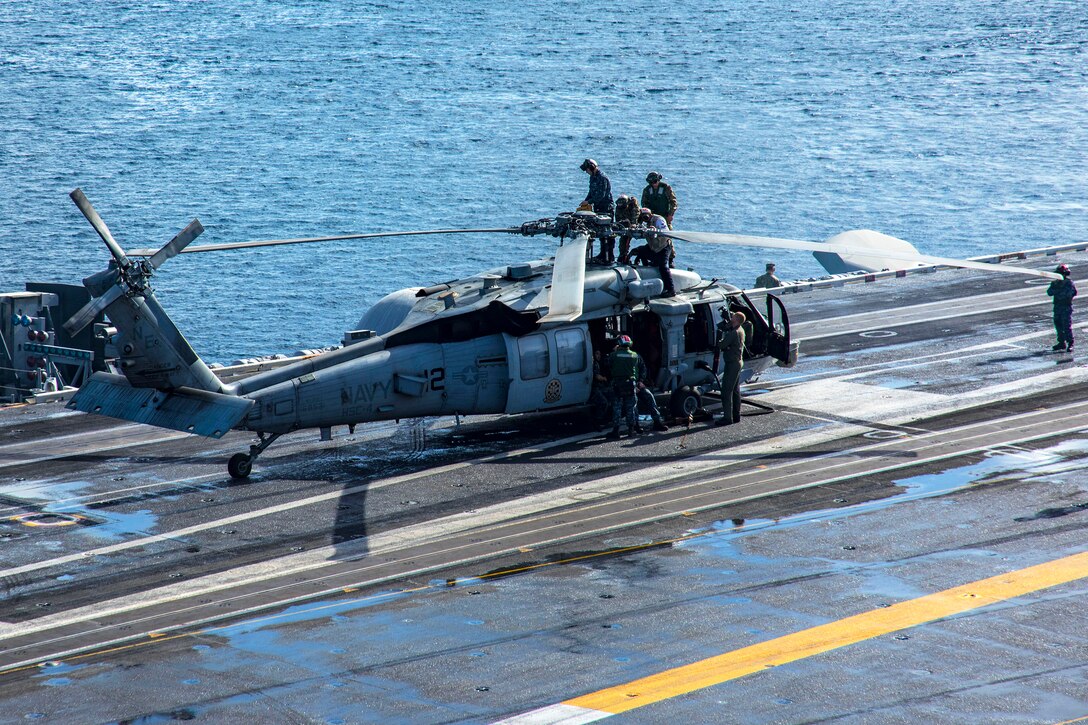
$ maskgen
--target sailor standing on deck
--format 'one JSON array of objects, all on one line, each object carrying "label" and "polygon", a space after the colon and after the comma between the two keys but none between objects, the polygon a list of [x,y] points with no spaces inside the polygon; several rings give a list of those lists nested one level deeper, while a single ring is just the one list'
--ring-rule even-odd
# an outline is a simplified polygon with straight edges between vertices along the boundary
[{"label": "sailor standing on deck", "polygon": [[1046,293],[1053,298],[1053,321],[1057,337],[1057,343],[1052,347],[1054,351],[1066,350],[1073,351],[1074,341],[1072,329],[1072,302],[1077,293],[1076,287],[1070,277],[1071,272],[1067,265],[1062,264],[1057,267],[1055,271],[1063,276],[1062,280],[1051,281]]},{"label": "sailor standing on deck", "polygon": [[733,313],[728,320],[724,320],[718,324],[716,346],[720,353],[724,366],[721,382],[722,415],[715,423],[716,427],[740,422],[740,411],[741,401],[739,388],[741,371],[743,367],[743,354],[745,347],[745,333],[743,326],[747,317],[740,311]]},{"label": "sailor standing on deck", "polygon": [[608,356],[608,365],[613,393],[613,428],[607,437],[613,439],[620,438],[620,418],[624,418],[627,423],[629,437],[644,432],[637,422],[636,403],[637,384],[641,376],[640,371],[644,364],[640,356],[632,348],[632,339],[627,335],[621,335],[617,341],[617,348]]},{"label": "sailor standing on deck", "polygon": [[775,274],[776,265],[772,262],[767,262],[765,274],[758,276],[755,282],[756,288],[774,288],[782,286],[782,282]]},{"label": "sailor standing on deck", "polygon": [[592,159],[585,159],[580,166],[581,170],[585,171],[590,177],[588,194],[582,203],[591,206],[594,213],[606,215],[613,219],[614,213],[614,203],[609,179],[600,169],[596,161]]}]

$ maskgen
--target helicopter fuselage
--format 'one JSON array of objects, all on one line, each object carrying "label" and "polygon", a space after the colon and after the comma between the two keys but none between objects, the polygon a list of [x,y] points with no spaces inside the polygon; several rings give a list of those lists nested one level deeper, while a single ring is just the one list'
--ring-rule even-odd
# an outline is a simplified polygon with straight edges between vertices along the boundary
[{"label": "helicopter fuselage", "polygon": [[[754,306],[738,289],[704,282],[693,272],[680,270],[675,276],[688,290],[670,298],[639,298],[639,286],[653,280],[657,270],[620,265],[587,269],[584,314],[572,323],[538,325],[528,319],[542,281],[526,271],[496,270],[467,280],[393,293],[364,316],[359,325],[383,328],[384,336],[367,329],[362,340],[308,361],[241,381],[234,392],[254,401],[238,428],[269,433],[425,416],[519,413],[585,405],[591,399],[594,350],[606,355],[616,334],[631,335],[649,370],[649,387],[660,394],[712,386],[715,329],[724,308],[743,309],[753,318]],[[783,336],[757,312],[759,319],[744,376],[749,380],[777,360],[767,349],[768,337]],[[797,349],[787,343],[777,362],[791,364]],[[546,261],[528,265],[543,270]]]}]

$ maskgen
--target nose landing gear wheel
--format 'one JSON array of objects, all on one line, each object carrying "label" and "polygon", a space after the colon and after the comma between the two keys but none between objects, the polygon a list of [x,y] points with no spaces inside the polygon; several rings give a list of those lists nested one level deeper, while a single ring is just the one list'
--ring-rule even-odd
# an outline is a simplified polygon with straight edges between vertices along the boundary
[{"label": "nose landing gear wheel", "polygon": [[244,453],[237,453],[229,459],[228,466],[228,473],[233,478],[241,479],[248,478],[252,470],[252,457]]}]

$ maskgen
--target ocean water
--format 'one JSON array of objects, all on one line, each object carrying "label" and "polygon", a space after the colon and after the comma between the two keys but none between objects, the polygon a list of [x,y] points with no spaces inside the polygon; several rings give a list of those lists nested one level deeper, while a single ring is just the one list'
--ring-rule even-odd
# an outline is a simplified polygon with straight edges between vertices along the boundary
[{"label": "ocean water", "polygon": [[[886,3],[882,0],[650,3],[639,0],[607,7],[540,0],[412,3],[234,0],[94,3],[0,0],[0,291],[20,290],[26,280],[77,281],[105,266],[107,251],[66,195],[81,186],[124,247],[159,247],[196,216],[207,229],[199,243],[390,230],[513,225],[573,208],[587,192],[581,159],[597,158],[618,193],[640,193],[647,170],[661,171],[680,197],[676,228],[821,239],[850,228],[871,228],[910,240],[928,254],[964,256],[1085,240],[1088,231],[1088,4],[1073,0]],[[551,254],[551,240],[516,236],[416,237],[175,257],[155,276],[160,298],[197,350],[211,362],[335,343],[381,295],[401,287],[439,282],[491,267]],[[679,264],[746,286],[772,257],[786,279],[822,273],[809,254],[702,247],[681,244]]]}]

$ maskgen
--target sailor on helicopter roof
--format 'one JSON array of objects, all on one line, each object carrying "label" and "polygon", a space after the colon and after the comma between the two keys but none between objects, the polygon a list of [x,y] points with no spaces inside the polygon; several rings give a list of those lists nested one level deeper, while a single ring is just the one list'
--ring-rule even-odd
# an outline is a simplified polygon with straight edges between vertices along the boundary
[{"label": "sailor on helicopter roof", "polygon": [[[675,255],[672,239],[666,235],[649,233],[646,237],[647,243],[638,247],[631,252],[631,259],[636,263],[657,267],[664,286],[662,297],[671,297],[676,295],[671,269]],[[649,209],[644,208],[640,211],[639,222],[654,230],[667,231],[668,227],[663,217],[652,213]]]}]

